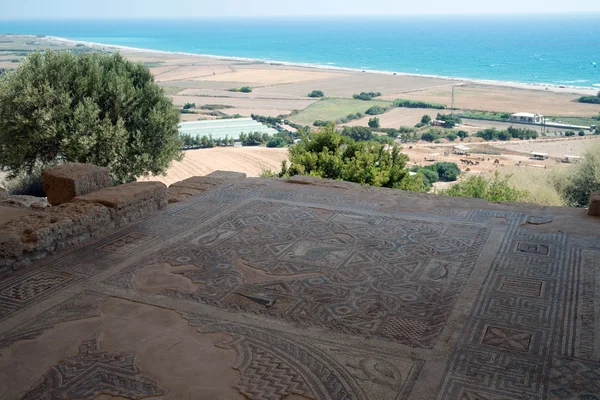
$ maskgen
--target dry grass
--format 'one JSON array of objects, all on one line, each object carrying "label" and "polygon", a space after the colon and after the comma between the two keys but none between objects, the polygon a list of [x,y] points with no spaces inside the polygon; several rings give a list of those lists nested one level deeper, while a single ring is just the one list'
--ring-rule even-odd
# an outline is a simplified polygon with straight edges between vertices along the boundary
[{"label": "dry grass", "polygon": [[243,147],[228,147],[224,148],[201,149],[186,151],[184,159],[180,162],[175,161],[168,170],[166,176],[153,177],[140,179],[141,180],[161,181],[167,185],[195,176],[203,176],[217,170],[227,170],[247,173],[248,177],[258,177],[262,171],[267,169],[274,170],[280,170],[282,160],[287,160],[288,156],[287,148]]},{"label": "dry grass", "polygon": [[[164,67],[153,68],[152,72],[155,74],[155,78],[157,82],[179,80],[193,80],[205,77],[212,78],[216,76],[229,76],[232,71],[230,67],[225,65],[206,65],[204,66],[198,66]],[[219,80],[223,80],[227,81],[229,79],[216,79]]]},{"label": "dry grass", "polygon": [[527,153],[534,151],[547,153],[552,157],[557,157],[561,158],[565,155],[582,156],[588,149],[600,144],[600,136],[580,138],[576,136],[571,138],[553,139],[546,140],[540,139],[533,141],[494,143],[495,147],[501,147],[509,150]]},{"label": "dry grass", "polygon": [[313,90],[322,90],[326,96],[351,98],[353,94],[372,91],[387,94],[400,93],[442,86],[451,84],[453,82],[447,80],[432,78],[427,78],[407,76],[350,72],[346,72],[337,77],[283,85],[260,88],[255,91],[263,95],[270,94],[274,94],[300,96],[305,96]]},{"label": "dry grass", "polygon": [[[478,85],[477,83],[455,86],[455,107],[461,109],[468,109],[507,112],[535,112],[549,116],[553,115],[568,116],[591,116],[598,114],[598,106],[596,105],[573,102],[581,95],[565,93],[558,93],[551,91],[529,90],[507,87]],[[413,100],[420,100],[451,105],[452,87],[446,86],[407,93],[384,96],[385,99],[392,100],[396,97],[400,97]]]},{"label": "dry grass", "polygon": [[249,82],[253,84],[262,86],[269,85],[275,85],[302,82],[309,81],[333,79],[342,75],[337,73],[327,72],[316,70],[309,71],[305,70],[279,69],[270,68],[258,69],[241,69],[228,73],[194,79],[196,80],[217,81],[242,82]]},{"label": "dry grass", "polygon": [[[508,167],[502,170],[502,175],[511,175],[509,183],[519,190],[527,191],[528,195],[524,202],[537,204],[545,206],[566,206],[565,202],[555,187],[553,183],[554,178],[557,173],[568,173],[568,168],[557,166],[553,169],[541,169],[521,167],[516,167]],[[490,173],[489,177],[493,176]]]}]

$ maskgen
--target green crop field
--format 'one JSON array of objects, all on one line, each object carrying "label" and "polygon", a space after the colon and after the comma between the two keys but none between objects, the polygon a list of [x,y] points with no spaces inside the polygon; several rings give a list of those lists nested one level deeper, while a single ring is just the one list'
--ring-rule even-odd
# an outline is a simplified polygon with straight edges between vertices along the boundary
[{"label": "green crop field", "polygon": [[375,100],[367,101],[351,99],[329,98],[324,98],[308,107],[296,115],[290,117],[289,119],[294,122],[305,125],[311,125],[315,120],[334,121],[339,118],[344,117],[351,113],[364,112],[369,108],[376,105],[384,107],[390,106],[391,102],[387,101]]},{"label": "green crop field", "polygon": [[600,120],[592,118],[578,117],[563,117],[557,116],[555,117],[546,117],[550,120],[554,122],[559,122],[567,124],[578,125],[583,126],[600,125]]}]

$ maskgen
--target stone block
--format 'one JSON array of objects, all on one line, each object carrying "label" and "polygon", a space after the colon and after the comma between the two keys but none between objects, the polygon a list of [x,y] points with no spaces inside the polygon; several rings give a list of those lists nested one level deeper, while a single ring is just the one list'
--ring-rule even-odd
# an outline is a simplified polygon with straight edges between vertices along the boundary
[{"label": "stone block", "polygon": [[89,164],[72,163],[48,168],[42,174],[43,188],[48,198],[48,202],[52,205],[57,205],[71,201],[74,197],[85,195],[104,188],[112,186],[112,182],[110,176],[108,168],[100,167]]},{"label": "stone block", "polygon": [[174,203],[184,201],[190,197],[228,182],[238,181],[247,177],[245,173],[226,171],[216,171],[205,176],[195,176],[175,183],[169,186],[168,194],[169,198],[169,203]]},{"label": "stone block", "polygon": [[600,218],[600,192],[595,192],[591,194],[589,207],[588,214],[588,215],[593,216],[599,216]]},{"label": "stone block", "polygon": [[207,177],[223,179],[226,181],[233,181],[245,179],[248,176],[244,173],[231,171],[226,171],[218,170],[206,175]]},{"label": "stone block", "polygon": [[167,188],[162,182],[136,182],[113,187],[109,187],[72,199],[76,203],[81,202],[101,204],[109,209],[111,217],[117,226],[130,222],[168,206]]}]

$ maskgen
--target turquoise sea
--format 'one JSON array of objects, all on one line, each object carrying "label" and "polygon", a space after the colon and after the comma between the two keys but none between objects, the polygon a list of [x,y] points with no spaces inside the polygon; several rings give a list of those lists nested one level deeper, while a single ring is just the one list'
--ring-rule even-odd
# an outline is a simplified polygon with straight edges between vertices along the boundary
[{"label": "turquoise sea", "polygon": [[570,15],[502,16],[366,17],[312,18],[220,18],[185,20],[88,20],[0,21],[0,33],[35,34],[61,37],[75,40],[166,51],[240,57],[281,62],[304,63],[336,67],[489,80],[600,88],[600,15]]}]

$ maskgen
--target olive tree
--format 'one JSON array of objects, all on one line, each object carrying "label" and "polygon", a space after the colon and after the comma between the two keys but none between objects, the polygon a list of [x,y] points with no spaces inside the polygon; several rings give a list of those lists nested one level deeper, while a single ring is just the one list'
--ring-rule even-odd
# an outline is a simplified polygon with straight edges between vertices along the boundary
[{"label": "olive tree", "polygon": [[164,173],[172,161],[182,157],[178,126],[179,118],[178,111],[155,82],[149,70],[141,63],[130,62],[119,54],[55,52],[36,52],[25,59],[16,71],[3,74],[0,78],[0,167],[12,177],[31,173],[46,166],[67,162],[90,163],[110,168],[114,183],[130,182],[141,176]]}]

